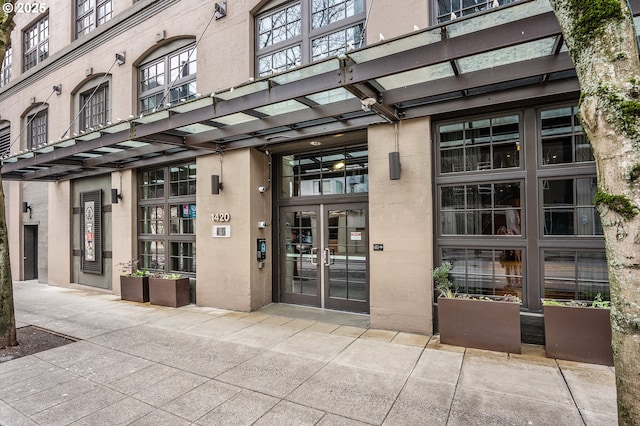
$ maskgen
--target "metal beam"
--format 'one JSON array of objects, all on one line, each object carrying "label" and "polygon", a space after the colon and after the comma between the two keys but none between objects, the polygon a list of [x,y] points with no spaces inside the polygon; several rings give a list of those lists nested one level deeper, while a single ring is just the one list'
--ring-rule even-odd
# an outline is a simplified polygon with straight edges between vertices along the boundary
[{"label": "metal beam", "polygon": [[548,56],[510,64],[488,69],[471,72],[460,75],[430,81],[383,92],[381,96],[385,104],[395,104],[423,98],[427,98],[443,94],[518,80],[530,77],[574,69],[573,62],[567,52],[554,56]]},{"label": "metal beam", "polygon": [[573,97],[578,98],[580,89],[577,79],[568,79],[566,80],[555,81],[544,84],[532,86],[473,96],[468,97],[441,103],[435,103],[421,106],[406,110],[404,118],[408,119],[454,112],[460,112],[476,108],[483,108],[486,110],[488,106],[502,108],[502,105],[510,103],[523,102],[533,103],[530,101],[556,96]]},{"label": "metal beam", "polygon": [[560,28],[553,12],[543,14],[515,21],[437,42],[389,55],[370,61],[354,64],[348,67],[349,83],[358,83],[424,67],[517,45],[560,34]]},{"label": "metal beam", "polygon": [[243,134],[249,134],[265,129],[292,125],[297,123],[329,117],[335,117],[361,109],[361,102],[357,99],[350,99],[331,104],[323,105],[266,118],[261,120],[255,120],[235,126],[229,126],[222,128],[191,135],[186,137],[186,142],[187,146],[203,146],[214,141]]}]

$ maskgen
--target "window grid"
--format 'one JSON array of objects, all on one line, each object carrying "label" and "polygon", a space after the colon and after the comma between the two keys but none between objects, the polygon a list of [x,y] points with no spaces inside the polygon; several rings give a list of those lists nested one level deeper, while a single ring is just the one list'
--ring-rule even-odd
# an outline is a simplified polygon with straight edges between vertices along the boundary
[{"label": "window grid", "polygon": [[[593,259],[604,258],[605,252],[601,223],[593,203],[597,186],[595,164],[592,153],[576,117],[577,108],[570,106],[531,108],[511,114],[439,123],[435,127],[437,153],[434,163],[438,165],[435,179],[437,190],[437,264],[450,259],[454,264],[453,276],[460,281],[461,291],[474,291],[483,294],[497,294],[506,290],[522,296],[524,309],[541,310],[540,298],[562,292],[591,300],[598,292],[608,299],[608,280],[605,266],[594,264]],[[551,146],[563,148],[557,164],[548,162],[545,154]],[[558,255],[559,260],[546,254],[551,249],[558,252],[572,252],[571,256]],[[528,265],[525,252],[537,260]],[[511,198],[503,196],[509,192],[513,194]],[[581,257],[580,252],[590,253]],[[571,271],[570,277],[564,271]]]},{"label": "window grid", "polygon": [[139,226],[138,237],[141,257],[145,268],[165,273],[172,272],[187,274],[192,274],[196,273],[195,246],[195,223],[196,219],[195,186],[196,164],[187,164],[163,167],[142,171],[139,175]]},{"label": "window grid", "polygon": [[27,149],[33,149],[47,142],[47,110],[43,110],[35,114],[27,116]]},{"label": "window grid", "polygon": [[108,120],[108,116],[109,112],[108,107],[108,85],[104,84],[97,89],[94,88],[80,95],[80,108],[84,108],[84,109],[80,117],[80,128],[84,130],[90,129],[98,126],[99,125],[105,125]]},{"label": "window grid", "polygon": [[96,0],[76,0],[76,37],[87,34],[99,26],[110,20],[112,16],[112,0],[98,0],[96,5]]},{"label": "window grid", "polygon": [[5,54],[2,62],[2,66],[0,70],[0,87],[6,86],[9,82],[12,74],[12,47],[8,46],[5,52]]},{"label": "window grid", "polygon": [[[145,65],[139,68],[139,113],[151,112],[155,109],[161,107],[160,103],[170,103],[192,99],[196,94],[197,51],[193,45],[171,53],[162,58]],[[167,69],[169,74],[167,77]]]},{"label": "window grid", "polygon": [[328,57],[341,54],[362,44],[365,16],[365,0],[333,0],[329,2],[321,0],[291,2],[279,8],[263,13],[256,17],[256,75],[265,76]]},{"label": "window grid", "polygon": [[436,5],[437,11],[437,23],[445,22],[465,16],[494,8],[500,6],[517,2],[518,0],[438,0]]},{"label": "window grid", "polygon": [[47,15],[28,28],[23,32],[24,46],[24,69],[25,71],[33,67],[42,61],[48,58],[49,50],[49,17]]},{"label": "window grid", "polygon": [[10,152],[11,142],[10,130],[10,126],[7,126],[1,129],[0,130],[0,156],[6,155]]}]

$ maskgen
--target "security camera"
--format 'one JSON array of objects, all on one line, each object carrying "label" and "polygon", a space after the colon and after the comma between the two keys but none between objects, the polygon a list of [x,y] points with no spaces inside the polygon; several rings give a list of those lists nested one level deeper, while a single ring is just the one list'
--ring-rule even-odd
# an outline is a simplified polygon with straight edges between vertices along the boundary
[{"label": "security camera", "polygon": [[259,186],[258,189],[259,192],[262,193],[266,192],[267,190],[267,188],[263,186]]},{"label": "security camera", "polygon": [[361,100],[362,108],[363,111],[370,111],[372,106],[373,105],[377,103],[377,100],[373,98],[366,98]]}]

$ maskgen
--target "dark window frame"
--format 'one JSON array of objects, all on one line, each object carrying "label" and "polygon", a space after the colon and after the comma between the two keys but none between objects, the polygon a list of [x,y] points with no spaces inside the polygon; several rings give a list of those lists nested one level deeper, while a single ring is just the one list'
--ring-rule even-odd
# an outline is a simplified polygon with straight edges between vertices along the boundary
[{"label": "dark window frame", "polygon": [[33,149],[44,143],[47,143],[48,139],[48,108],[44,108],[26,116],[26,128],[27,132],[26,149]]},{"label": "dark window frame", "polygon": [[49,54],[49,15],[48,13],[37,19],[34,23],[23,30],[23,71],[29,70],[48,58]]},{"label": "dark window frame", "polygon": [[[434,186],[435,190],[434,205],[434,217],[442,218],[441,192],[444,187],[455,185],[474,185],[518,180],[522,180],[521,195],[521,223],[522,235],[443,235],[443,225],[440,219],[434,222],[435,239],[434,244],[435,264],[439,264],[446,259],[442,256],[443,250],[466,249],[473,255],[478,251],[485,250],[512,252],[520,251],[520,259],[523,301],[523,310],[540,312],[541,308],[540,299],[545,295],[544,274],[544,250],[589,250],[604,254],[604,238],[601,234],[585,235],[544,235],[544,217],[543,184],[546,179],[589,179],[596,176],[595,161],[583,161],[550,165],[544,163],[542,155],[542,113],[547,110],[574,107],[575,102],[526,107],[521,109],[504,111],[482,116],[464,116],[456,119],[434,120]],[[522,117],[521,126],[521,149],[520,168],[482,170],[451,173],[441,173],[440,127],[462,122],[506,115],[517,113]],[[578,197],[573,197],[576,208],[585,207],[582,202],[575,204]],[[505,269],[510,265],[495,258],[494,262],[500,261]],[[519,278],[519,274],[515,273],[512,278]],[[582,200],[588,195],[583,193]]]},{"label": "dark window frame", "polygon": [[[364,26],[366,18],[366,12],[367,0],[361,0],[361,10],[351,16],[347,16],[342,19],[315,27],[313,23],[312,2],[296,0],[282,4],[274,8],[261,12],[255,16],[255,32],[254,36],[255,50],[255,74],[260,77],[272,74],[274,72],[281,72],[294,67],[311,63],[314,57],[313,48],[314,41],[337,34],[342,31],[357,27],[360,28],[359,37],[353,41],[353,48],[357,48],[364,44]],[[261,34],[267,34],[261,31],[261,20],[278,14],[300,4],[300,33],[296,35],[278,42],[261,47]],[[273,54],[285,52],[285,65],[274,67],[274,59]],[[322,59],[339,54],[350,49],[348,47],[318,58]],[[270,58],[271,68],[262,70],[260,63],[266,63],[266,58]],[[291,49],[299,50],[299,57],[295,57],[296,53]]]},{"label": "dark window frame", "polygon": [[109,92],[109,83],[107,82],[97,87],[93,87],[79,94],[79,106],[82,110],[79,119],[79,129],[85,131],[89,129],[97,127],[99,125],[106,125],[110,118],[109,101],[110,103]]},{"label": "dark window frame", "polygon": [[[196,168],[195,163],[181,163],[141,170],[138,175],[138,245],[140,257],[142,261],[141,268],[164,273],[178,273],[188,276],[196,276],[196,251],[195,216],[186,218],[182,210],[184,206],[195,211],[196,201],[196,180],[195,176]],[[190,184],[188,194],[171,195],[172,185],[184,180],[172,180],[172,169],[185,168],[193,173],[193,177],[187,180]],[[148,209],[164,212],[162,218],[150,218],[143,213]],[[173,223],[172,218],[172,209],[177,211],[178,222],[182,220],[188,220],[190,224],[185,227],[182,223]],[[161,223],[162,232],[147,232],[150,228],[146,225],[154,223],[157,227]],[[186,254],[172,252],[177,243],[178,248],[189,247]],[[162,246],[162,252],[147,252],[146,247],[157,249]],[[172,267],[177,263],[183,265],[176,268]],[[157,263],[153,263],[152,259],[156,259]]]},{"label": "dark window frame", "polygon": [[[113,16],[112,0],[76,0],[74,3],[76,18],[74,32],[76,39],[91,32],[101,25],[109,21]],[[84,10],[80,10],[80,6],[87,3],[89,3],[87,8]],[[89,19],[88,23],[84,20]]]},{"label": "dark window frame", "polygon": [[[138,80],[138,113],[148,113],[164,106],[159,103],[165,104],[192,99],[196,96],[197,84],[197,50],[194,42],[140,65],[137,70]],[[172,68],[172,61],[177,58],[177,60],[186,59],[180,66]],[[162,75],[162,82],[157,81],[158,75]],[[176,79],[175,70],[180,70]]]},{"label": "dark window frame", "polygon": [[6,49],[5,53],[0,70],[0,87],[3,87],[9,84],[10,80],[12,76],[12,64],[13,58],[12,51],[12,47],[10,44]]}]

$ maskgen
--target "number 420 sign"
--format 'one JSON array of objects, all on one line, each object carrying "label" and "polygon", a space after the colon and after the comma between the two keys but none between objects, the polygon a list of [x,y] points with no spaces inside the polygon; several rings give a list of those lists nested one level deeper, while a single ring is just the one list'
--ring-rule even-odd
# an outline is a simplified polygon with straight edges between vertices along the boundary
[{"label": "number 420 sign", "polygon": [[221,212],[219,213],[213,213],[211,214],[211,218],[213,222],[229,222],[230,220],[230,213],[226,212]]}]

